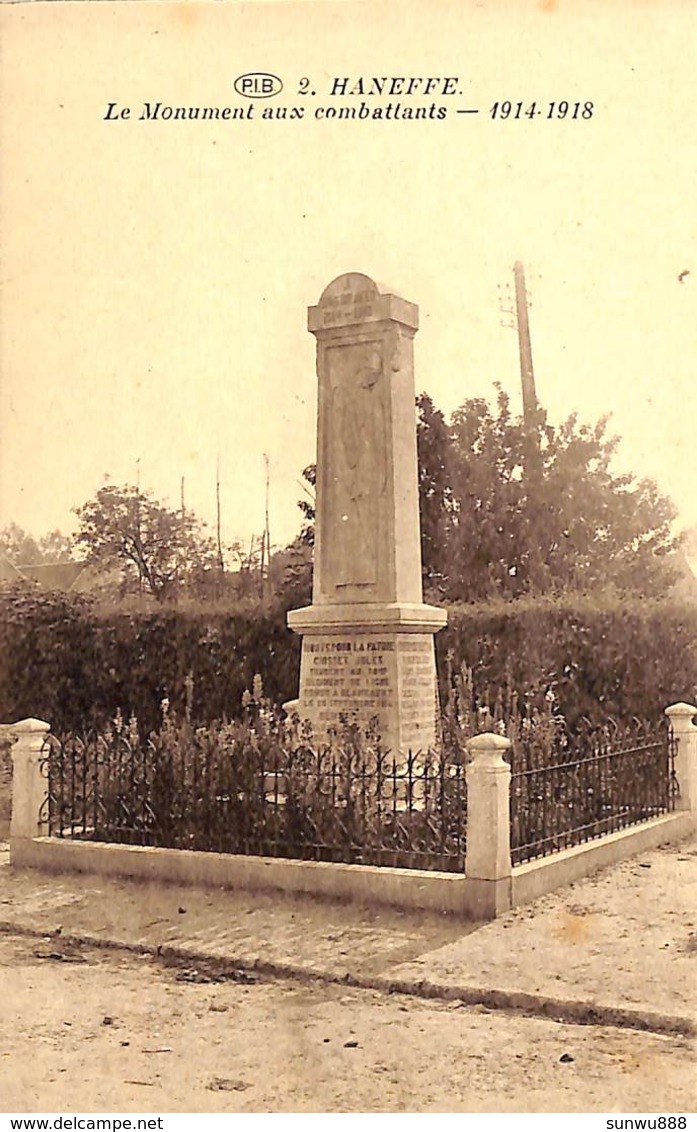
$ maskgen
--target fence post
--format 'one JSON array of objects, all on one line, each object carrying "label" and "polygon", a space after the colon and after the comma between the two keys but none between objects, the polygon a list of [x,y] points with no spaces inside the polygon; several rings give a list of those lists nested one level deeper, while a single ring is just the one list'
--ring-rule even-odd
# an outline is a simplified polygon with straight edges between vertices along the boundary
[{"label": "fence post", "polygon": [[492,917],[511,907],[510,794],[511,768],[503,756],[511,745],[510,739],[497,734],[485,733],[471,738],[466,745],[472,761],[466,766],[467,798],[467,829],[465,875],[477,890],[476,902],[479,912],[486,917]]},{"label": "fence post", "polygon": [[683,702],[665,708],[665,714],[669,719],[677,744],[675,760],[675,772],[680,791],[675,803],[676,810],[697,813],[697,728],[693,721],[697,713],[697,707]]},{"label": "fence post", "polygon": [[46,802],[48,793],[48,780],[42,772],[44,743],[51,726],[47,723],[34,719],[26,719],[11,726],[9,733],[14,742],[12,749],[13,770],[12,789],[12,809],[10,831],[10,856],[12,861],[14,849],[18,842],[45,835],[47,828]]}]

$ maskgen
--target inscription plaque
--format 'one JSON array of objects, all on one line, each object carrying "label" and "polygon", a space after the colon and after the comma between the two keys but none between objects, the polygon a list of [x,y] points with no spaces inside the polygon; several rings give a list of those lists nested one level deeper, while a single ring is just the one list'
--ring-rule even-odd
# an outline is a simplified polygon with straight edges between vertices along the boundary
[{"label": "inscription plaque", "polygon": [[437,703],[437,694],[433,639],[431,635],[384,634],[305,638],[301,666],[302,713],[312,720],[318,733],[340,726],[342,717],[364,727],[376,719],[380,735],[389,743],[398,731],[401,749],[422,750],[433,745]]}]

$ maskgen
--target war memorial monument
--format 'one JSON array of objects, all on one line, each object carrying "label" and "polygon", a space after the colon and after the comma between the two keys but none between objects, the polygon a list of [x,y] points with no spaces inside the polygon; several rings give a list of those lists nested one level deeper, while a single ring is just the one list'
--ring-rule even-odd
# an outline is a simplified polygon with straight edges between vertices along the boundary
[{"label": "war memorial monument", "polygon": [[433,748],[437,735],[438,698],[433,635],[447,623],[446,611],[423,603],[418,490],[413,342],[418,325],[418,307],[393,294],[383,292],[365,275],[349,272],[330,283],[308,313],[308,328],[317,341],[318,415],[315,552],[312,605],[288,613],[288,626],[302,637],[299,700],[293,705],[301,718],[310,721],[319,740],[345,716],[365,727],[375,719],[383,747],[396,754]]}]

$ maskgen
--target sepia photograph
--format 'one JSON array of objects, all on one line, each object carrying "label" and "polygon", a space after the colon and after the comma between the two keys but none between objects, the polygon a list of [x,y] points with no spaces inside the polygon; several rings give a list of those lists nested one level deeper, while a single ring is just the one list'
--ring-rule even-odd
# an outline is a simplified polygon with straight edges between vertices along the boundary
[{"label": "sepia photograph", "polygon": [[244,1114],[466,1114],[476,1125],[568,1114],[606,1129],[688,1130],[697,1103],[697,96],[697,7],[678,0],[195,0],[2,0],[0,99],[0,1002],[0,1105],[7,1129],[175,1129]]}]

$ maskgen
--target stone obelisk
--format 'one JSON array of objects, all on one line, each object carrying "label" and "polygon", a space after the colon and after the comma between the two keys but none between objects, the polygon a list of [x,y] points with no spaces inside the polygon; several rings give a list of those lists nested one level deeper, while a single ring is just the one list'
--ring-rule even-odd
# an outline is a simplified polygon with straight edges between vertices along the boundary
[{"label": "stone obelisk", "polygon": [[438,702],[433,635],[447,623],[447,612],[423,603],[418,495],[413,339],[418,326],[418,307],[390,293],[382,293],[368,276],[350,273],[333,280],[308,312],[308,330],[316,336],[319,389],[314,577],[312,606],[288,613],[288,626],[303,637],[298,714],[312,723],[315,739],[321,741],[342,715],[364,726],[375,717],[383,746],[399,755],[430,749],[436,741]]}]

